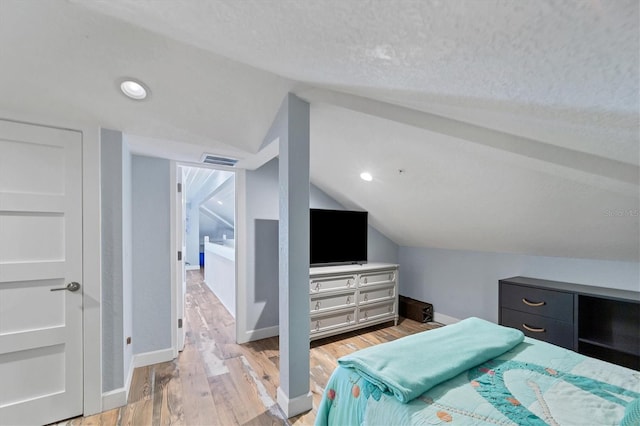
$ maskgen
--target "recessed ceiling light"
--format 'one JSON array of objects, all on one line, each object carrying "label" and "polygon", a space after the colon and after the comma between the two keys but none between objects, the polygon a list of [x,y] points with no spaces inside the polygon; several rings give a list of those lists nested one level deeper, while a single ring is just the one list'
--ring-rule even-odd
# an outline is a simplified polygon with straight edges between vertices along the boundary
[{"label": "recessed ceiling light", "polygon": [[128,97],[135,100],[144,100],[147,96],[147,90],[143,84],[139,82],[132,80],[123,80],[120,86],[121,91]]},{"label": "recessed ceiling light", "polygon": [[362,172],[360,175],[361,179],[362,179],[369,182],[370,180],[371,182],[373,178],[371,174],[367,172]]},{"label": "recessed ceiling light", "polygon": [[223,205],[223,202],[219,200],[216,202],[220,205]]}]

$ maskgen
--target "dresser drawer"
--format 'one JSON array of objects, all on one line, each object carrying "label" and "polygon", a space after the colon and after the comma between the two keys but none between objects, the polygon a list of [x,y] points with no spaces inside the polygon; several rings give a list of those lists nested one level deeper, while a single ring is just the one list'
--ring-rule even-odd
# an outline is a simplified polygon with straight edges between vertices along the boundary
[{"label": "dresser drawer", "polygon": [[310,334],[319,333],[325,331],[353,325],[356,323],[356,310],[354,307],[353,309],[329,313],[321,315],[315,315],[310,318]]},{"label": "dresser drawer", "polygon": [[395,305],[395,301],[391,301],[391,302],[373,305],[360,306],[358,319],[360,323],[382,319],[388,317],[392,320],[395,316],[396,312]]},{"label": "dresser drawer", "polygon": [[360,287],[371,286],[386,284],[391,284],[395,281],[396,275],[396,270],[389,270],[387,271],[378,271],[365,273],[361,274],[359,282]]},{"label": "dresser drawer", "polygon": [[310,311],[312,315],[318,313],[330,310],[355,306],[356,300],[355,291],[336,294],[325,294],[321,293],[310,297]]},{"label": "dresser drawer", "polygon": [[357,276],[355,275],[348,275],[324,277],[312,278],[310,281],[310,292],[311,294],[337,290],[340,289],[346,289],[355,288],[357,284]]},{"label": "dresser drawer", "polygon": [[549,290],[518,285],[505,282],[500,282],[500,307],[542,316],[566,322],[573,323],[574,314],[573,313],[574,304],[573,294],[559,291]]},{"label": "dresser drawer", "polygon": [[507,309],[503,307],[501,310],[502,325],[518,329],[522,331],[526,336],[561,346],[569,349],[573,349],[573,323],[569,322],[565,322],[542,316]]},{"label": "dresser drawer", "polygon": [[358,302],[362,304],[367,303],[378,302],[386,300],[395,298],[395,286],[391,285],[392,286],[385,286],[368,288],[361,288],[359,291]]}]

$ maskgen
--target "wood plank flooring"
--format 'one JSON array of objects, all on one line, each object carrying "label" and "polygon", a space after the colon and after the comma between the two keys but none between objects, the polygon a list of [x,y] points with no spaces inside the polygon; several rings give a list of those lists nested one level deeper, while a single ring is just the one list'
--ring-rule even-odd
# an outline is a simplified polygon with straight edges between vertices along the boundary
[{"label": "wood plank flooring", "polygon": [[279,384],[279,354],[277,337],[239,345],[235,343],[235,321],[202,280],[202,272],[188,271],[186,303],[186,341],[184,350],[174,361],[138,368],[134,371],[128,405],[92,416],[75,418],[58,424],[72,426],[97,425],[226,425],[313,425],[325,385],[340,357],[356,350],[436,327],[434,324],[425,324],[402,318],[396,327],[392,323],[311,342],[310,385],[313,396],[313,411],[286,420],[276,403],[276,391]]}]

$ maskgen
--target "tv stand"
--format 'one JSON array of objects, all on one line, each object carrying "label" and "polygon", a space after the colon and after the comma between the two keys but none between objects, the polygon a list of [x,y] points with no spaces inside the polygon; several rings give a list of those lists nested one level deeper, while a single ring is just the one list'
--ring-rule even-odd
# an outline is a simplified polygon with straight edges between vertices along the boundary
[{"label": "tv stand", "polygon": [[385,263],[369,263],[336,266],[314,267],[310,268],[310,339],[313,340],[391,321],[396,325],[398,321],[398,265]]}]

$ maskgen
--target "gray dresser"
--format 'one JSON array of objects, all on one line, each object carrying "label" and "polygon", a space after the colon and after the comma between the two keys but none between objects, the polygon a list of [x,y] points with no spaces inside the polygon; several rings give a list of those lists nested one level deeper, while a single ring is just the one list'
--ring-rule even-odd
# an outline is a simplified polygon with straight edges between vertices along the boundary
[{"label": "gray dresser", "polygon": [[499,280],[499,324],[519,329],[527,336],[561,346],[589,356],[640,370],[640,293],[635,292],[524,277],[515,277]]}]

